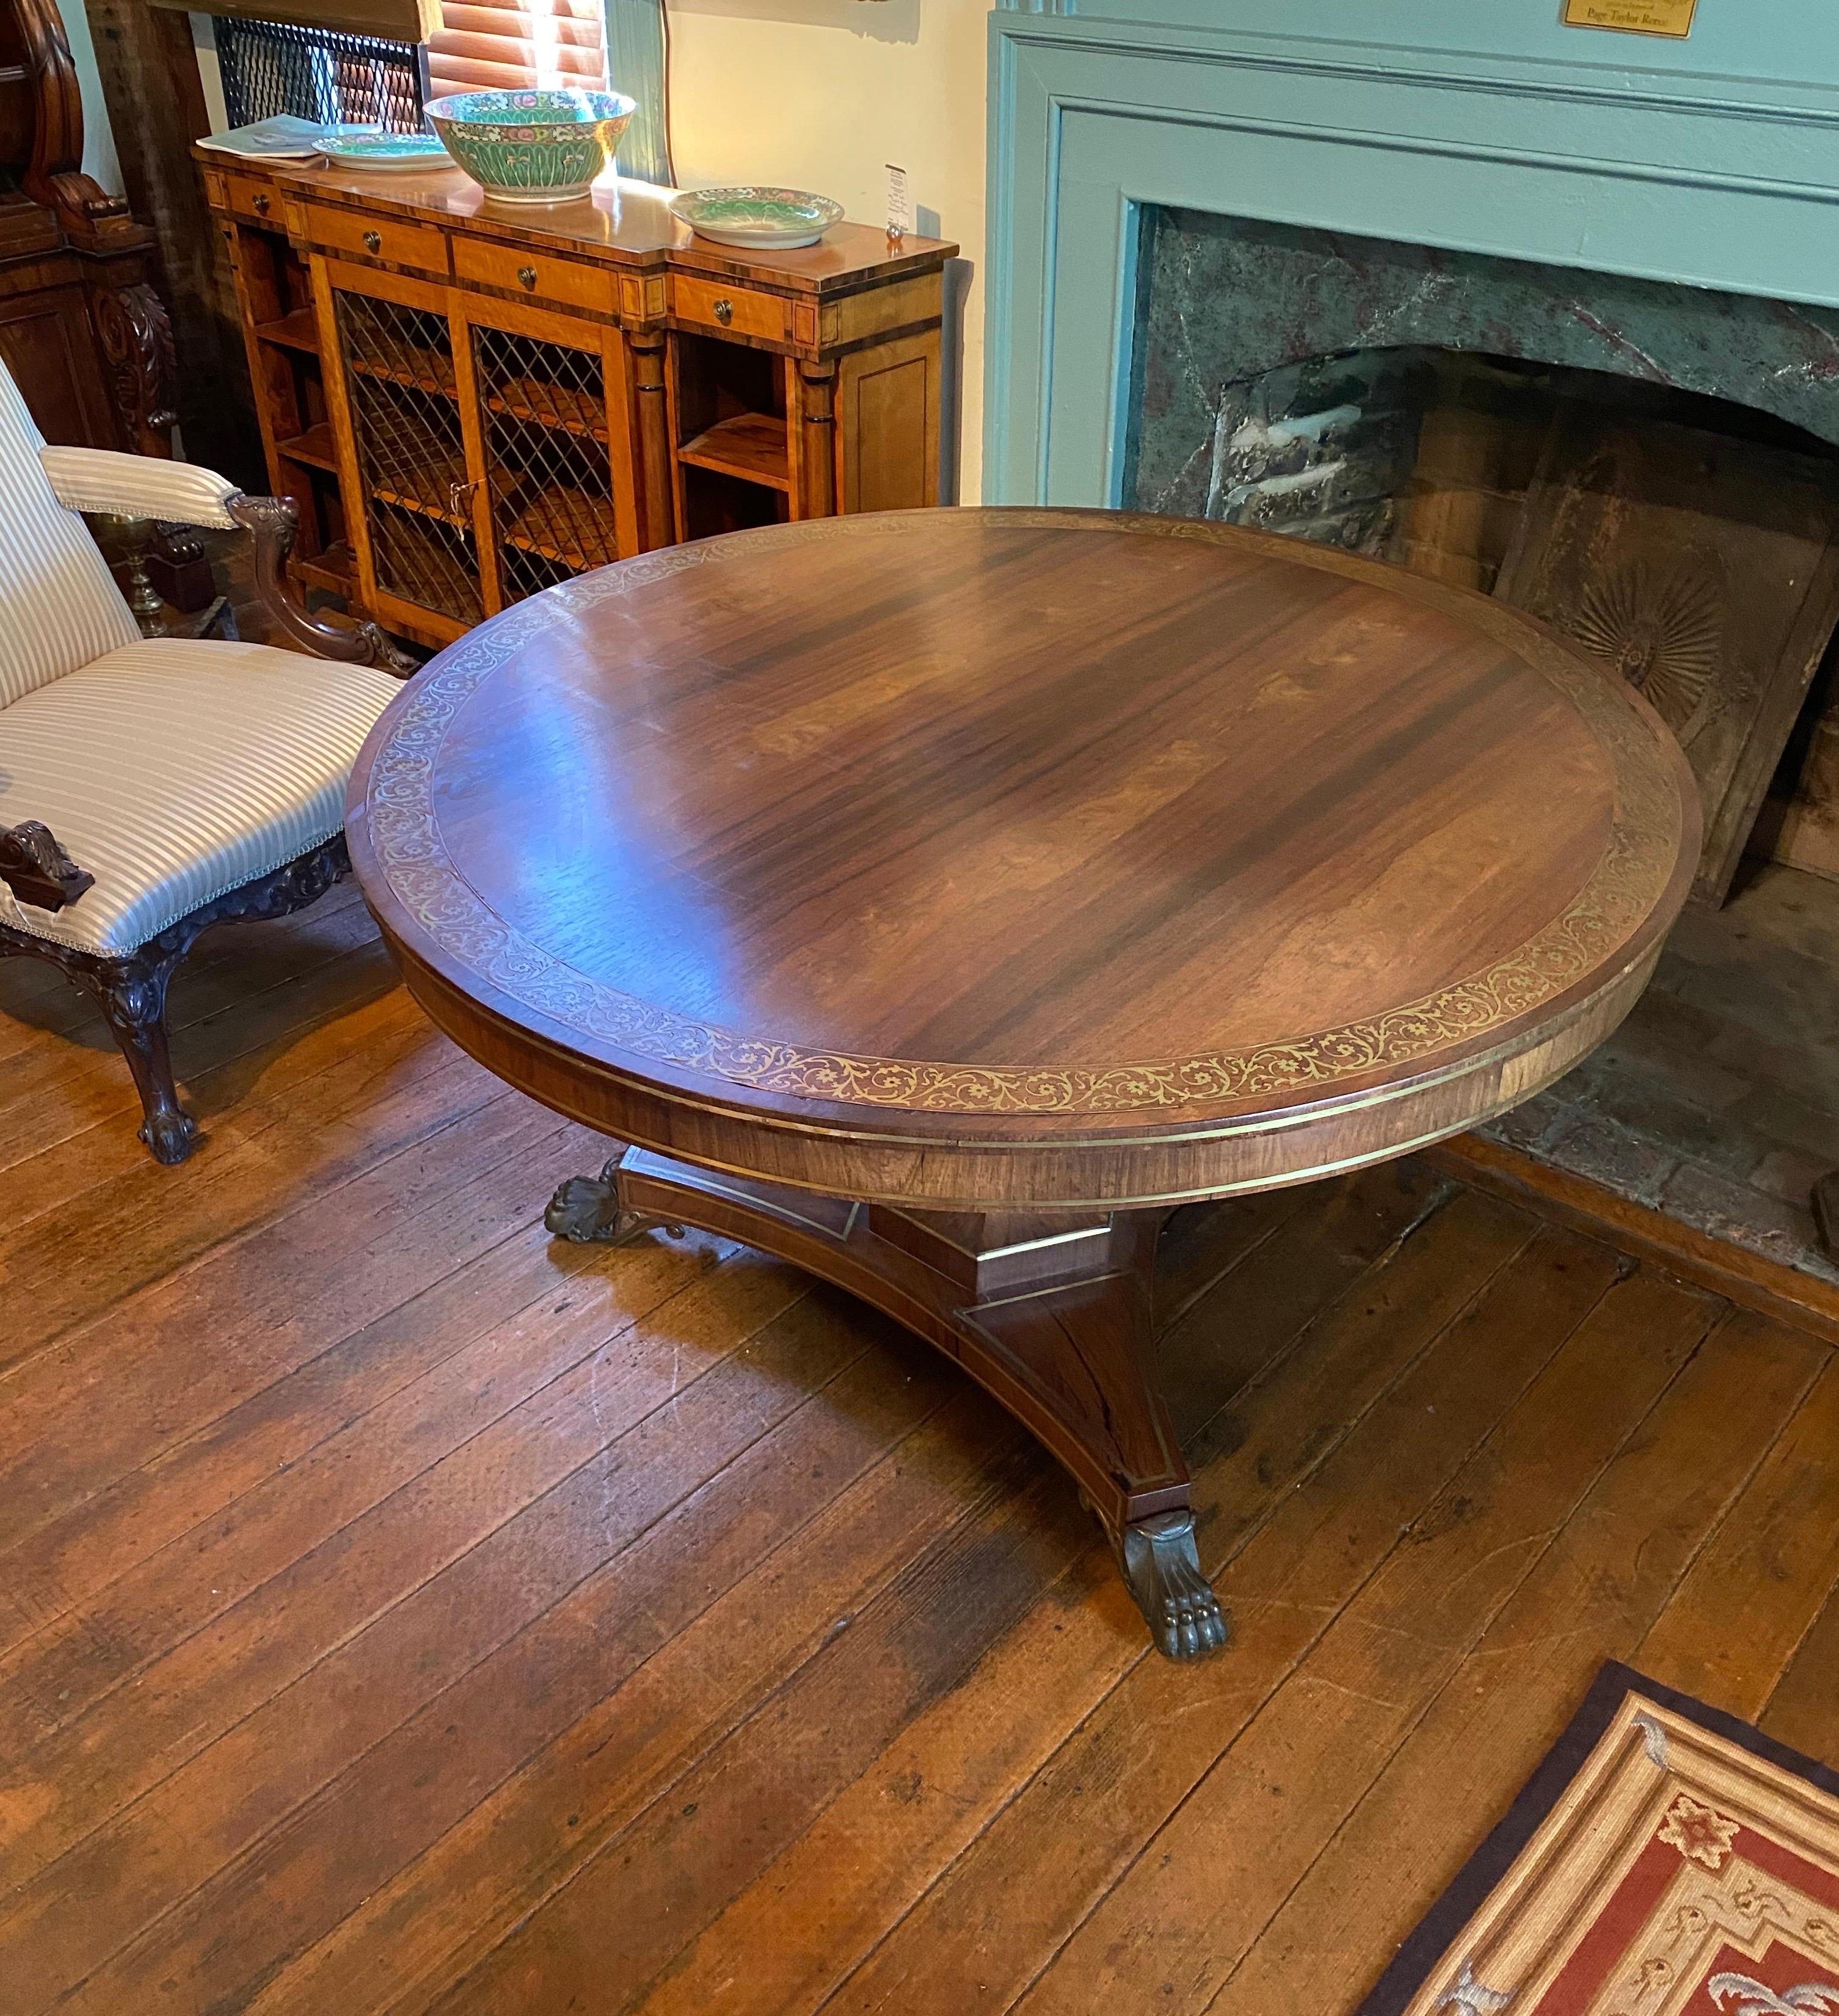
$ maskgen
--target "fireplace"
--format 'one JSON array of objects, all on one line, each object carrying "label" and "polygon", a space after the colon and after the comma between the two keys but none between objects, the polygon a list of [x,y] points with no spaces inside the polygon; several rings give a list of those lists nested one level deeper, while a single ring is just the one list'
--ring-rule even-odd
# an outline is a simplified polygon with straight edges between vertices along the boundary
[{"label": "fireplace", "polygon": [[1224,520],[1336,545],[1509,600],[1538,615],[1643,689],[1683,743],[1699,780],[1708,826],[1698,898],[1725,899],[1839,618],[1839,316],[1791,304],[1188,211],[1151,207],[1142,213],[1122,499],[1144,509]]},{"label": "fireplace", "polygon": [[1279,34],[1247,0],[1106,0],[1104,17],[998,9],[994,46],[986,494],[995,502],[1104,502],[1241,522],[1367,552],[1534,610],[1643,686],[1684,740],[1706,797],[1709,837],[1695,903],[1646,1003],[1599,1058],[1470,1148],[1776,1261],[1839,1323],[1839,1266],[1821,1250],[1809,1197],[1839,1158],[1839,701],[1827,648],[1839,616],[1839,20],[1809,6],[1767,22],[1704,6],[1692,41],[1675,45],[1564,30],[1548,11],[1423,3],[1405,34],[1383,0],[1295,0]]},{"label": "fireplace", "polygon": [[[1802,884],[1757,869],[1771,860],[1819,873],[1835,840],[1817,761],[1839,729],[1830,646],[1839,619],[1839,448],[1815,430],[1839,430],[1839,314],[1186,210],[1150,208],[1143,214],[1122,500],[1139,509],[1234,522],[1359,552],[1530,608],[1643,689],[1680,738],[1699,777],[1708,825],[1697,902],[1648,1001],[1618,1038],[1572,1078],[1492,1129],[1495,1142],[1837,1283],[1839,1269],[1817,1246],[1811,1186],[1839,1157],[1838,1017],[1819,1013],[1823,968],[1806,970],[1805,934],[1825,919],[1829,953],[1839,959],[1839,878]],[[1742,945],[1748,995],[1708,1010],[1696,997],[1724,987]],[[1739,885],[1746,895],[1729,920],[1717,915]]]}]

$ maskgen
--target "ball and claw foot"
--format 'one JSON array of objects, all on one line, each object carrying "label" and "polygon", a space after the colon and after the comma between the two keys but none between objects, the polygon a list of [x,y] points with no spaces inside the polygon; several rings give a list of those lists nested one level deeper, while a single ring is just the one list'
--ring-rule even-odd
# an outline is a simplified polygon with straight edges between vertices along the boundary
[{"label": "ball and claw foot", "polygon": [[196,1143],[197,1125],[189,1115],[175,1107],[147,1113],[138,1132],[159,1164],[172,1166],[188,1160]]},{"label": "ball and claw foot", "polygon": [[551,1235],[578,1243],[628,1244],[649,1229],[661,1229],[671,1237],[683,1237],[685,1227],[652,1216],[625,1211],[620,1207],[617,1184],[618,1157],[606,1164],[599,1178],[574,1177],[558,1186],[545,1211],[543,1223]]},{"label": "ball and claw foot", "polygon": [[1183,1510],[1157,1515],[1125,1528],[1119,1551],[1124,1578],[1148,1624],[1158,1650],[1173,1660],[1202,1658],[1225,1646],[1228,1627],[1219,1604],[1200,1568],[1192,1511]]}]

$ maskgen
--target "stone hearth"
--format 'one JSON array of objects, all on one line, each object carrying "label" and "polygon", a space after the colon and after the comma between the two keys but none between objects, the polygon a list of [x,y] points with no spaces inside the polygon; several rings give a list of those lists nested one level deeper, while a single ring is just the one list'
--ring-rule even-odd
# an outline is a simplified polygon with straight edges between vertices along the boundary
[{"label": "stone hearth", "polygon": [[1839,1159],[1839,881],[1770,862],[1760,866],[1722,910],[1690,908],[1669,941],[1653,985],[1618,1032],[1580,1068],[1482,1132],[1546,1165],[1603,1184],[1625,1198],[1834,1284],[1839,1269],[1819,1250],[1808,1205],[1810,1185]]}]

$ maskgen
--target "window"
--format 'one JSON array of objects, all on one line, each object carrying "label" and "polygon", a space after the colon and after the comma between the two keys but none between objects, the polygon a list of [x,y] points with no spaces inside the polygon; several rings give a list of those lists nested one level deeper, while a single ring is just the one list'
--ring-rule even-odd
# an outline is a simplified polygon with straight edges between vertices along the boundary
[{"label": "window", "polygon": [[473,0],[441,0],[442,28],[429,40],[429,72],[432,96],[464,90],[605,87],[606,68],[600,0],[502,0],[502,4],[474,4]]}]

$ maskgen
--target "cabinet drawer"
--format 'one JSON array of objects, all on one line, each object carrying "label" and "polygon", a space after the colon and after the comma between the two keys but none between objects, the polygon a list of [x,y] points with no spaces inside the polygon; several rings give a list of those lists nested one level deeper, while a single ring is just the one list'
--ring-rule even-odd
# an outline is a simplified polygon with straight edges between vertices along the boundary
[{"label": "cabinet drawer", "polygon": [[279,228],[283,221],[282,201],[269,184],[246,177],[228,174],[221,178],[226,206],[234,214]]},{"label": "cabinet drawer", "polygon": [[789,340],[790,304],[783,298],[678,274],[672,278],[672,311],[678,319],[704,326],[711,329],[779,342]]},{"label": "cabinet drawer", "polygon": [[615,276],[604,270],[462,236],[453,244],[456,279],[501,290],[522,297],[612,314],[617,308]]},{"label": "cabinet drawer", "polygon": [[303,206],[307,238],[314,244],[444,275],[448,267],[446,237],[438,229],[365,214],[323,205],[309,203]]}]

